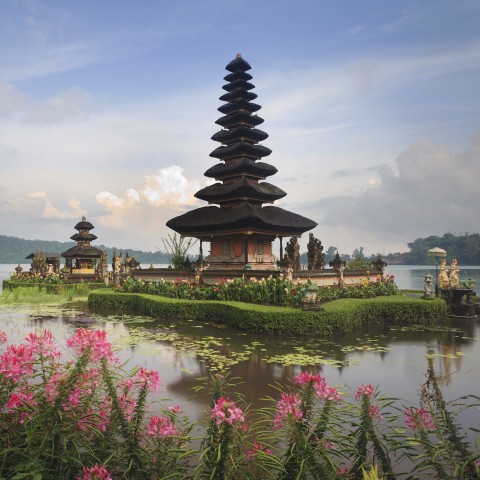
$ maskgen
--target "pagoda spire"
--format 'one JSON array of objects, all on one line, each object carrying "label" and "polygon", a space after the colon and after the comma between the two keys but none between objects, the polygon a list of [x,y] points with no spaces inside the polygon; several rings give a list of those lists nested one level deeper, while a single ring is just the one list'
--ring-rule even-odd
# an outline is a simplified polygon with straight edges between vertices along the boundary
[{"label": "pagoda spire", "polygon": [[[219,99],[225,103],[217,109],[222,115],[215,123],[222,128],[210,138],[221,144],[211,152],[210,157],[219,160],[215,165],[206,170],[205,176],[216,179],[216,183],[200,190],[194,195],[199,199],[207,201],[211,206],[195,209],[168,221],[166,225],[181,234],[212,242],[213,263],[218,262],[214,259],[236,258],[244,254],[245,261],[252,263],[252,256],[260,263],[274,264],[270,244],[266,248],[259,246],[263,242],[267,244],[277,237],[290,236],[298,236],[316,226],[316,222],[299,215],[274,206],[264,206],[284,197],[287,193],[278,187],[263,180],[277,173],[277,168],[261,160],[273,152],[261,143],[268,138],[268,134],[256,127],[265,121],[255,113],[261,109],[260,105],[254,102],[258,96],[251,91],[256,87],[249,81],[253,78],[248,72],[252,68],[239,52],[234,59],[225,67],[229,73],[223,78],[227,83],[222,87],[225,92]],[[235,253],[233,257],[224,253],[229,251],[228,242],[233,242]],[[228,267],[237,261],[225,261]],[[222,255],[216,253],[221,249]],[[242,244],[238,243],[240,236]]]}]

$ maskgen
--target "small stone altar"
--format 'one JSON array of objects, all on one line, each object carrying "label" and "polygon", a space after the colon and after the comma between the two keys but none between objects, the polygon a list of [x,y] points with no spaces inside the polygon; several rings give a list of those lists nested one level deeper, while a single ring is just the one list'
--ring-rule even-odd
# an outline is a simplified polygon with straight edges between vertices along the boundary
[{"label": "small stone altar", "polygon": [[476,317],[477,314],[475,302],[473,301],[474,289],[459,288],[457,289],[445,290],[441,290],[441,298],[445,300],[447,304],[449,313],[455,316]]},{"label": "small stone altar", "polygon": [[472,287],[474,286],[473,280],[469,279],[461,283],[459,275],[460,271],[458,267],[456,258],[451,260],[450,271],[447,270],[446,261],[442,259],[440,267],[440,273],[439,278],[441,298],[446,301],[449,314],[455,316],[476,317],[478,313],[478,308],[473,300],[475,293]]}]

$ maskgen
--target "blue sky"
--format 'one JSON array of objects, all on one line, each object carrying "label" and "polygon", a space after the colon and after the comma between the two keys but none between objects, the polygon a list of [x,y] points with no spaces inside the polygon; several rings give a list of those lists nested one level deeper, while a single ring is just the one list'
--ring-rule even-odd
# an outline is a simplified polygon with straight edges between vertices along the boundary
[{"label": "blue sky", "polygon": [[216,132],[225,66],[239,51],[249,63],[268,139],[262,143],[274,151],[268,159],[280,171],[268,180],[289,193],[278,205],[314,219],[319,224],[313,233],[327,246],[334,245],[347,254],[362,245],[367,253],[405,251],[409,241],[428,235],[479,231],[480,195],[478,186],[480,153],[480,3],[476,1],[284,1],[237,0],[227,1],[26,1],[0,0],[0,234],[66,241],[82,214],[94,223],[99,242],[118,247],[153,250],[169,232],[164,222],[187,209],[204,205],[192,195],[207,182],[202,173],[213,164],[209,154],[217,145],[209,138]]}]

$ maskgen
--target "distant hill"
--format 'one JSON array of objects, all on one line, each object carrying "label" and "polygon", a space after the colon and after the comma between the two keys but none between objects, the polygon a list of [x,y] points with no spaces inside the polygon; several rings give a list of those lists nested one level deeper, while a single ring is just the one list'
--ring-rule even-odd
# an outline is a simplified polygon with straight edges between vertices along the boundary
[{"label": "distant hill", "polygon": [[[33,252],[40,251],[54,253],[61,253],[75,245],[75,242],[63,242],[35,240],[30,240],[9,236],[0,235],[0,263],[15,264],[22,263],[22,264],[31,262],[24,258]],[[121,249],[115,247],[107,247],[103,245],[93,245],[98,248],[107,252],[109,262],[111,262],[114,248],[119,254],[120,249],[125,255],[125,250],[138,261],[143,264],[169,264],[168,257],[160,252],[146,252],[130,249]]]}]

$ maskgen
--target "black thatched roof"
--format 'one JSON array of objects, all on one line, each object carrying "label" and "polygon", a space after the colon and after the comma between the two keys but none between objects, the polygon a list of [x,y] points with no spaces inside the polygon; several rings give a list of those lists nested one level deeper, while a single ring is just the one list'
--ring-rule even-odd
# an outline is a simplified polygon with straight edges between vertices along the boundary
[{"label": "black thatched roof", "polygon": [[249,112],[240,111],[233,114],[223,116],[217,120],[215,123],[225,128],[231,128],[242,124],[254,127],[264,122],[264,119],[257,115],[251,115]]},{"label": "black thatched roof", "polygon": [[232,103],[228,103],[216,109],[223,114],[227,115],[228,114],[232,114],[239,111],[246,111],[252,113],[261,109],[261,106],[257,104],[249,102],[249,101],[244,99],[240,99]]},{"label": "black thatched roof", "polygon": [[[60,258],[60,254],[59,253],[45,252],[38,252],[43,254],[46,260],[52,259],[56,259]],[[35,255],[36,252],[33,252],[27,256],[26,259],[33,259]]]},{"label": "black thatched roof", "polygon": [[243,80],[248,81],[252,79],[253,77],[249,74],[245,72],[236,72],[228,74],[224,77],[224,80],[232,83],[238,80]]},{"label": "black thatched roof", "polygon": [[74,228],[74,229],[79,230],[90,230],[94,228],[95,228],[91,223],[85,220],[82,220],[82,221],[76,224]]},{"label": "black thatched roof", "polygon": [[264,162],[260,162],[246,157],[241,157],[241,158],[230,161],[226,163],[217,163],[203,174],[207,177],[219,179],[229,178],[240,175],[249,175],[255,178],[265,178],[275,174],[278,170],[273,166]]},{"label": "black thatched roof", "polygon": [[220,99],[218,100],[229,102],[235,102],[239,100],[244,100],[251,101],[257,98],[259,96],[258,95],[252,92],[241,89],[237,89],[227,93],[218,98]]},{"label": "black thatched roof", "polygon": [[270,155],[272,152],[272,150],[262,145],[254,145],[246,141],[241,141],[229,146],[221,146],[215,149],[210,155],[211,157],[218,158],[223,160],[238,157],[242,157],[261,158]]},{"label": "black thatched roof", "polygon": [[211,206],[195,209],[168,221],[166,225],[181,234],[189,236],[196,236],[219,233],[226,233],[230,230],[235,232],[242,231],[248,232],[255,231],[283,235],[301,234],[316,227],[317,223],[307,218],[275,206],[257,207],[248,202],[243,202],[235,206],[222,208]]},{"label": "black thatched roof", "polygon": [[255,88],[255,86],[244,79],[237,79],[235,80],[230,82],[223,86],[222,88],[227,91],[230,92],[237,89],[241,89],[245,91],[251,90],[251,89]]},{"label": "black thatched roof", "polygon": [[90,245],[78,245],[73,247],[62,253],[62,257],[69,258],[100,258],[103,252],[99,249]]},{"label": "black thatched roof", "polygon": [[211,137],[212,140],[225,144],[230,144],[234,142],[238,142],[242,140],[247,140],[253,143],[257,143],[267,138],[268,138],[268,134],[260,129],[252,128],[245,125],[241,125],[234,128],[227,130],[222,130],[218,132]]},{"label": "black thatched roof", "polygon": [[226,66],[226,70],[227,70],[233,73],[236,72],[243,72],[247,71],[251,69],[251,67],[248,62],[244,60],[240,54],[237,54],[236,58],[233,60]]},{"label": "black thatched roof", "polygon": [[216,183],[202,189],[195,194],[197,198],[208,201],[212,203],[221,203],[239,199],[246,200],[250,200],[261,203],[270,202],[282,198],[287,194],[283,190],[269,183],[265,182],[258,183],[242,176],[239,180],[226,184]]},{"label": "black thatched roof", "polygon": [[70,238],[75,241],[93,241],[97,239],[98,238],[96,235],[89,233],[77,233],[73,235]]}]

